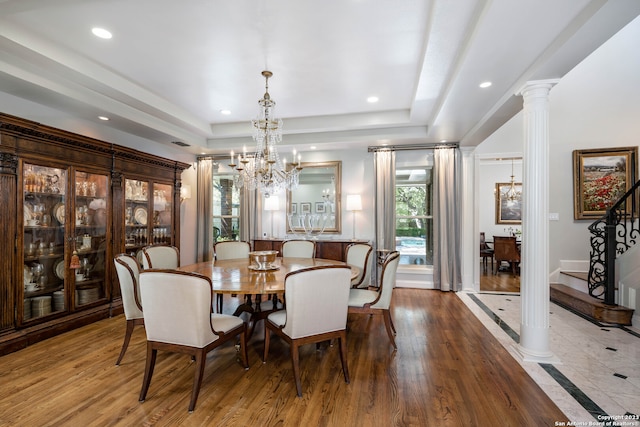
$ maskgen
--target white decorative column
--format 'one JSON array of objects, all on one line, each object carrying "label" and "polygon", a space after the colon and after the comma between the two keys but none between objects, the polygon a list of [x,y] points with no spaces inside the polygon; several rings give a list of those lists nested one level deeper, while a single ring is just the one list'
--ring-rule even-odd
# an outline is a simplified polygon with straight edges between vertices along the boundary
[{"label": "white decorative column", "polygon": [[524,99],[523,118],[524,124],[522,231],[521,307],[520,342],[516,349],[525,361],[553,363],[558,361],[549,348],[549,260],[548,212],[549,186],[549,115],[548,98],[550,90],[559,80],[529,81],[520,91]]}]

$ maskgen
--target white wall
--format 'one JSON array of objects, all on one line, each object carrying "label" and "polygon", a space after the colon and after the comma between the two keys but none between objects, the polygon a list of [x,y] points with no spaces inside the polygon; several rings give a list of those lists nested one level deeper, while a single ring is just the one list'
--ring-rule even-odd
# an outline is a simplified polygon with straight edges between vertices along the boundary
[{"label": "white wall", "polygon": [[[551,221],[549,225],[550,272],[558,269],[562,260],[587,260],[589,256],[589,235],[587,228],[591,221],[573,220],[573,190],[572,151],[578,149],[638,146],[640,139],[640,57],[637,52],[637,42],[640,38],[640,17],[636,19],[571,71],[551,90],[549,122],[550,142],[549,166],[550,174],[549,205],[550,213],[559,213],[559,221]],[[522,152],[523,136],[523,120],[521,112],[513,118],[476,148],[476,157],[481,158],[503,152]]]}]

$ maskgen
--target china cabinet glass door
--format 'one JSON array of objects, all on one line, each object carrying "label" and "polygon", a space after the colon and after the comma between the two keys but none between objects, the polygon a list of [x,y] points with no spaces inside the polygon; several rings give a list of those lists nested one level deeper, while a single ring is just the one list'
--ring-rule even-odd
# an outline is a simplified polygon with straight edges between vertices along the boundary
[{"label": "china cabinet glass door", "polygon": [[148,203],[149,199],[148,197],[149,183],[146,181],[127,179],[125,181],[125,247],[127,252],[135,255],[140,249],[148,244],[148,226],[149,222]]},{"label": "china cabinet glass door", "polygon": [[163,244],[168,245],[172,244],[172,203],[173,197],[172,190],[172,186],[164,184],[154,183],[153,188],[153,217],[152,244]]},{"label": "china cabinet glass door", "polygon": [[67,171],[63,169],[24,163],[23,170],[23,298],[22,320],[25,322],[55,313],[68,310],[65,290],[68,282],[64,259],[65,237],[65,220],[67,177]]},{"label": "china cabinet glass door", "polygon": [[75,189],[74,236],[75,244],[74,248],[78,255],[79,261],[79,267],[69,271],[74,271],[75,295],[75,306],[78,307],[95,302],[106,297],[106,277],[107,248],[108,244],[107,235],[109,201],[108,192],[109,187],[108,177],[104,175],[80,171],[75,171]]}]

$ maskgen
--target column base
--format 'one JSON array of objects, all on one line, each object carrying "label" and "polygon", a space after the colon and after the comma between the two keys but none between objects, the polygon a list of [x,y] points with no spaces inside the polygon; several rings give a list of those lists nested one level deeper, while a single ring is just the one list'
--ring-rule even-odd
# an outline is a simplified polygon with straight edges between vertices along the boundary
[{"label": "column base", "polygon": [[543,363],[561,365],[562,363],[560,359],[551,352],[540,352],[529,349],[524,348],[519,344],[513,344],[512,347],[516,354],[522,361],[526,362]]}]

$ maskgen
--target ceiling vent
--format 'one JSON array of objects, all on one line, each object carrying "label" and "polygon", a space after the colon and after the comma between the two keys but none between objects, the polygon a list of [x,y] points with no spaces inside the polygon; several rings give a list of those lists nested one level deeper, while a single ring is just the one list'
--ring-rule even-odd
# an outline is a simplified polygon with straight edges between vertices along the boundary
[{"label": "ceiling vent", "polygon": [[189,147],[190,145],[181,141],[173,141],[170,143],[177,145],[181,147]]}]

